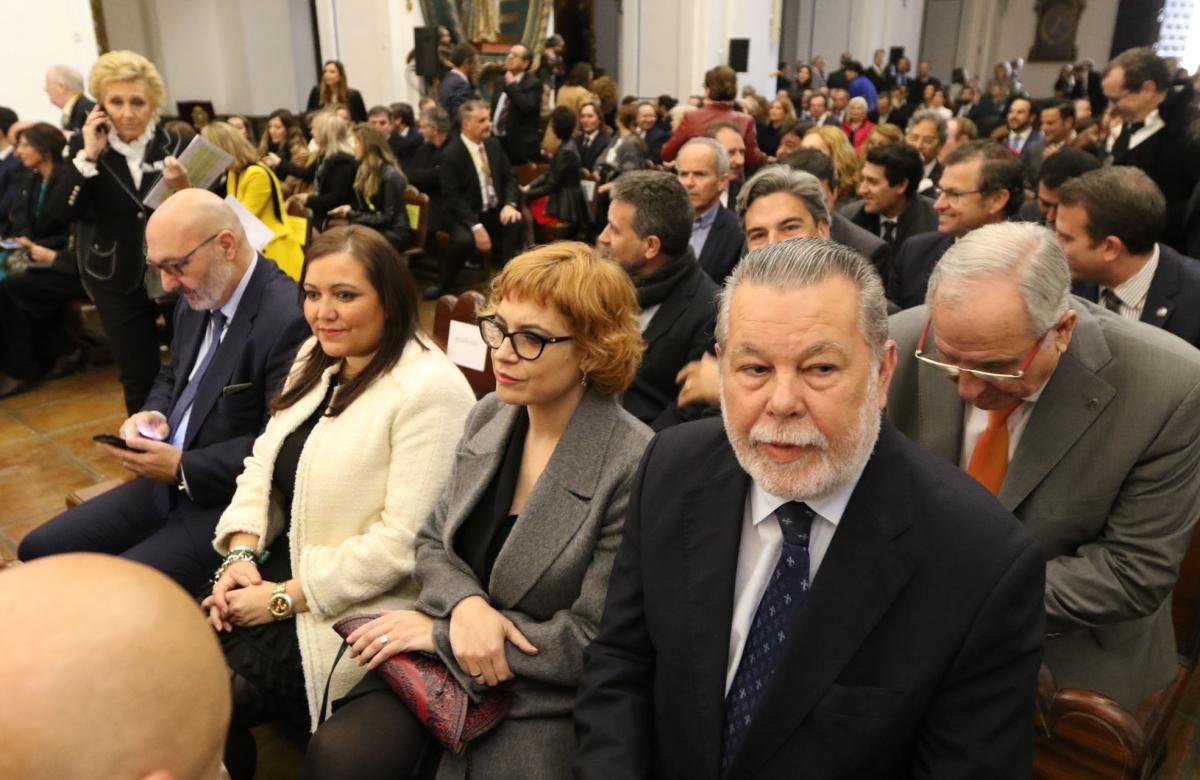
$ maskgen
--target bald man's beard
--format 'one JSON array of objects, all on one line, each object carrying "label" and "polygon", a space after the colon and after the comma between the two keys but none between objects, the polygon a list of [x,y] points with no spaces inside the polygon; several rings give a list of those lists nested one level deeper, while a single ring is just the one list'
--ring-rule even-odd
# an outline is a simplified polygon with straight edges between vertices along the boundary
[{"label": "bald man's beard", "polygon": [[177,288],[179,293],[184,296],[189,306],[195,311],[206,311],[214,309],[223,299],[234,274],[235,268],[233,261],[215,258],[207,275],[196,288],[191,288],[181,285]]},{"label": "bald man's beard", "polygon": [[[726,432],[739,464],[762,489],[777,497],[794,501],[804,501],[825,497],[847,484],[861,471],[874,450],[882,423],[877,382],[878,366],[873,366],[869,375],[871,379],[851,430],[838,440],[832,441],[820,431],[808,415],[793,422],[758,422],[745,434],[726,424]],[[796,460],[785,464],[776,463],[758,448],[765,442],[805,447],[809,450]],[[722,418],[726,420],[724,379],[721,378],[721,395]]]}]

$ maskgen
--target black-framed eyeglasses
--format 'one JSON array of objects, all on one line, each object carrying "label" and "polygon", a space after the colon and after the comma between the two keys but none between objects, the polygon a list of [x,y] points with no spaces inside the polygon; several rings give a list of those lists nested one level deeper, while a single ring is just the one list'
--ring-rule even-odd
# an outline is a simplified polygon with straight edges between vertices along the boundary
[{"label": "black-framed eyeglasses", "polygon": [[147,259],[146,264],[151,268],[172,277],[179,277],[183,275],[185,267],[194,253],[220,235],[220,230],[201,242],[183,256],[178,259],[160,262],[155,262]]},{"label": "black-framed eyeglasses", "polygon": [[957,205],[965,197],[969,195],[986,193],[989,190],[980,189],[965,191],[950,190],[944,189],[940,191],[939,196],[944,196],[949,203]]},{"label": "black-framed eyeglasses", "polygon": [[927,320],[914,354],[917,359],[927,364],[938,368],[944,371],[950,376],[956,378],[961,374],[967,374],[979,380],[1001,383],[1014,381],[1022,378],[1029,366],[1035,358],[1047,335],[1053,327],[1038,338],[1021,361],[1015,372],[1011,373],[992,372],[967,368],[937,360],[924,353],[924,348],[931,325],[931,320]]},{"label": "black-framed eyeglasses", "polygon": [[478,322],[481,338],[488,347],[494,350],[499,349],[506,338],[511,340],[512,347],[518,358],[532,361],[540,357],[546,345],[573,340],[571,336],[548,337],[529,331],[509,331],[491,315],[478,318]]}]

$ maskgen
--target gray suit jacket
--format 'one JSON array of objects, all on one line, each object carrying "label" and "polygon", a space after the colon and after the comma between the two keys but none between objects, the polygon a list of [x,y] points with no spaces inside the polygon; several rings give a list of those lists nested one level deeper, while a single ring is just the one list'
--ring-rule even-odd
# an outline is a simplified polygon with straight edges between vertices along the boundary
[{"label": "gray suit jacket", "polygon": [[466,690],[482,693],[487,686],[479,686],[457,665],[449,639],[449,616],[454,606],[468,596],[479,595],[510,619],[540,652],[530,657],[508,644],[507,662],[516,676],[507,686],[515,696],[511,712],[500,727],[461,756],[443,755],[437,778],[568,778],[575,752],[572,718],[577,683],[583,670],[583,652],[596,633],[604,605],[609,576],[620,540],[634,473],[651,435],[650,429],[620,407],[614,398],[588,391],[577,408],[495,562],[489,584],[481,584],[453,547],[455,536],[498,469],[519,410],[489,394],[471,412],[457,450],[454,469],[435,512],[416,540],[416,576],[421,585],[417,608],[435,618],[434,636],[439,655]]},{"label": "gray suit jacket", "polygon": [[838,212],[830,212],[830,240],[855,250],[868,259],[877,270],[885,283],[888,276],[892,252],[886,242],[877,235],[871,233],[854,223]]},{"label": "gray suit jacket", "polygon": [[[1080,298],[1071,299],[1079,318],[1070,344],[1040,396],[1017,447],[998,497],[1043,546],[1048,560],[1045,597],[1048,636],[1044,657],[1059,686],[1099,690],[1134,711],[1149,692],[1169,681],[1178,666],[1169,598],[1200,507],[1200,353],[1184,341],[1152,327],[1123,320]],[[889,392],[888,414],[895,425],[923,446],[953,463],[960,463],[964,409],[954,387],[939,370],[921,364],[912,355],[929,311],[922,305],[891,317],[890,326],[901,358]]]}]

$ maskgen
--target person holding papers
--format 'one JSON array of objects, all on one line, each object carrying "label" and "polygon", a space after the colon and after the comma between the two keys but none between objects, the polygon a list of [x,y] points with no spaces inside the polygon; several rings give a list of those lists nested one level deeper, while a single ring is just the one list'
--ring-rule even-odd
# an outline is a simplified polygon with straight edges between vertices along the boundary
[{"label": "person holding papers", "polygon": [[[186,170],[176,160],[192,139],[160,127],[157,122],[165,96],[165,85],[154,64],[135,52],[111,51],[98,58],[89,75],[89,90],[97,100],[80,132],[71,139],[66,179],[78,194],[69,200],[70,221],[82,223],[75,237],[82,283],[96,306],[116,359],[127,410],[132,413],[142,408],[160,368],[156,297],[163,294],[156,284],[157,275],[147,275],[145,263],[145,226],[153,210],[143,202],[160,178],[174,191],[190,186]],[[152,279],[153,289],[147,288],[147,278]]]},{"label": "person holding papers", "polygon": [[209,123],[200,133],[204,139],[233,157],[227,171],[226,184],[227,194],[237,199],[247,211],[271,230],[273,237],[261,250],[262,254],[273,261],[294,280],[299,280],[305,253],[300,241],[294,236],[289,226],[281,184],[271,169],[258,161],[258,152],[233,125],[220,121]]}]

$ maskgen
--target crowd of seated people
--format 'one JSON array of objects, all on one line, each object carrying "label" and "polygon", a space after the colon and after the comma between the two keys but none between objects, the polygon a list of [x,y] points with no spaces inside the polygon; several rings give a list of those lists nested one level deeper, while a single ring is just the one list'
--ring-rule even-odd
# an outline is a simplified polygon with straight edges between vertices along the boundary
[{"label": "crowd of seated people", "polygon": [[[1031,708],[1042,664],[1059,686],[1094,690],[1136,713],[1177,673],[1170,598],[1200,510],[1200,156],[1195,82],[1148,48],[1064,71],[1052,95],[1029,95],[1015,62],[998,63],[985,81],[876,51],[869,66],[846,52],[829,73],[822,58],[777,70],[775,95],[743,91],[729,66],[712,67],[693,96],[622,97],[617,82],[548,42],[544,53],[513,43],[487,89],[476,47],[444,39],[438,86],[419,103],[366,104],[339,61],[326,62],[302,116],[279,108],[256,129],[252,117],[229,116],[198,131],[233,160],[210,192],[193,187],[177,158],[193,133],[163,121],[165,86],[153,63],[130,51],[102,54],[86,80],[66,67],[47,73],[47,93],[63,113],[61,126],[24,122],[0,107],[0,398],[81,369],[87,353],[63,315],[72,301],[92,301],[111,344],[128,417],[107,452],[129,472],[127,482],[32,529],[17,551],[34,577],[51,557],[83,572],[96,564],[80,552],[119,556],[163,572],[204,608],[226,666],[224,765],[233,778],[253,777],[258,759],[252,727],[287,719],[308,734],[304,777],[452,777],[777,776],[809,760],[817,776],[1027,776],[1033,759]],[[445,751],[376,670],[409,652],[434,659],[473,700],[503,691],[510,706],[489,735]],[[476,403],[461,373],[419,324],[419,304],[482,282],[491,286],[477,323],[497,389]],[[405,258],[418,233],[408,210],[413,190],[425,197],[435,279],[422,290]],[[256,250],[225,195],[270,227],[274,238]],[[374,616],[342,642],[332,626],[358,612]],[[174,193],[155,209],[143,200],[160,180]],[[166,311],[170,359],[160,361],[158,318]],[[591,239],[535,246],[546,235]]]}]

